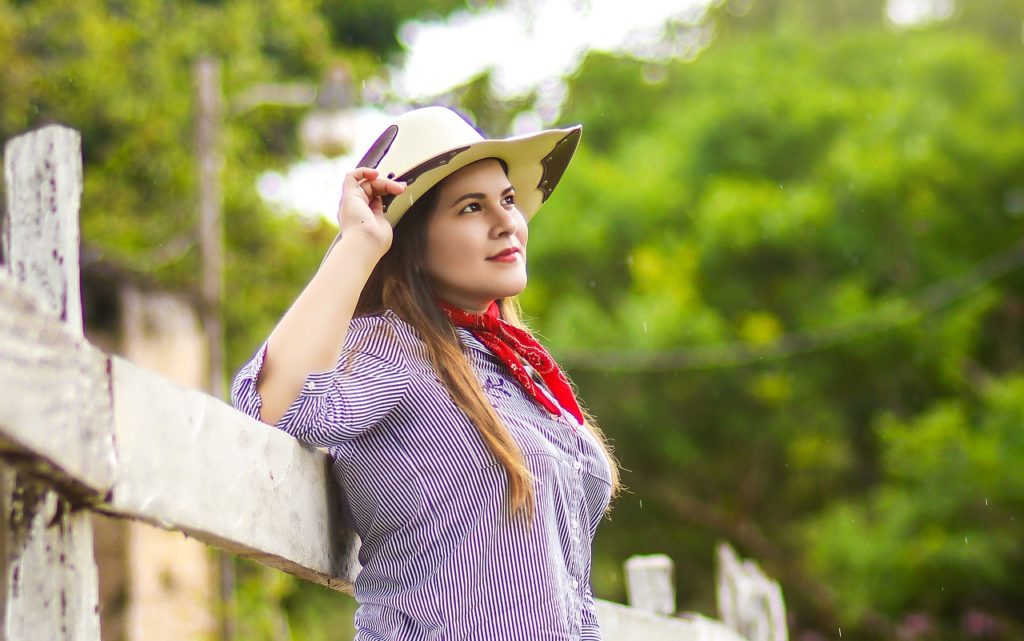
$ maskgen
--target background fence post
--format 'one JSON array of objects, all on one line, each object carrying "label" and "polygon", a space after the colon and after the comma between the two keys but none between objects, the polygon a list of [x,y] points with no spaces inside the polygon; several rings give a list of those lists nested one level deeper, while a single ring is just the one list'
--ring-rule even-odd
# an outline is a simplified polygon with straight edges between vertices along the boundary
[{"label": "background fence post", "polygon": [[735,551],[727,544],[721,543],[718,547],[717,595],[720,619],[729,627],[750,641],[788,641],[788,629],[782,592],[778,583],[764,574],[756,563],[749,560],[741,561]]},{"label": "background fence post", "polygon": [[630,606],[641,610],[669,616],[674,616],[676,608],[672,558],[662,554],[636,555],[629,558],[625,564],[627,579],[627,592]]},{"label": "background fence post", "polygon": [[[98,587],[91,522],[88,510],[76,510],[74,505],[42,483],[4,462],[0,467],[0,605],[0,637],[8,641],[99,641]],[[12,139],[4,149],[6,214],[0,234],[4,267],[24,289],[36,295],[41,304],[75,332],[82,334],[79,267],[79,212],[82,183],[81,141],[78,132],[60,126],[50,126]]]}]

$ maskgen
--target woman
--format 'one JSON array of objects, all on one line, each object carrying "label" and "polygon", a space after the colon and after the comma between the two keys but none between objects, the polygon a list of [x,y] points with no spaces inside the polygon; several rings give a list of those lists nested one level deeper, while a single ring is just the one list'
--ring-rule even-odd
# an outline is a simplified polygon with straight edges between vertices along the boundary
[{"label": "woman", "polygon": [[358,640],[601,639],[590,582],[591,541],[618,487],[618,468],[600,431],[586,418],[562,372],[519,321],[515,297],[526,286],[527,223],[558,182],[579,141],[580,127],[488,141],[452,110],[430,107],[403,114],[379,137],[355,170],[345,176],[339,214],[341,232],[315,275],[232,386],[233,403],[248,414],[331,453],[346,520],[362,539],[359,557],[362,568],[355,581]]}]

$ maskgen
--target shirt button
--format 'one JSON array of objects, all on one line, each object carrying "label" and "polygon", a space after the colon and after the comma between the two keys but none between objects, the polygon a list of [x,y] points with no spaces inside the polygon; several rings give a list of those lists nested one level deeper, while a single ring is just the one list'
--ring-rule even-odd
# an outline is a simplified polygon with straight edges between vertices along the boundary
[{"label": "shirt button", "polygon": [[574,467],[576,470],[580,470],[582,466],[582,465],[579,461],[575,461],[574,463]]},{"label": "shirt button", "polygon": [[571,583],[573,588],[574,589],[578,589],[579,585],[577,580],[575,579],[573,579]]},{"label": "shirt button", "polygon": [[571,520],[571,526],[573,530],[577,529],[579,524],[578,525],[578,520],[574,518],[574,519]]},{"label": "shirt button", "polygon": [[313,391],[315,387],[314,382],[310,381],[306,383],[305,387],[307,391]]}]

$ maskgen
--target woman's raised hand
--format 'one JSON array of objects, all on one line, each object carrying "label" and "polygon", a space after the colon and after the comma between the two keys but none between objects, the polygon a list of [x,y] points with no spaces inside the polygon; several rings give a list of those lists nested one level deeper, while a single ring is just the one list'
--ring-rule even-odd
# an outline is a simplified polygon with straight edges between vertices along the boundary
[{"label": "woman's raised hand", "polygon": [[373,247],[382,256],[390,248],[392,240],[392,227],[383,215],[382,196],[401,194],[405,188],[405,184],[379,176],[378,170],[362,167],[345,174],[338,216],[338,220],[343,236],[358,237],[371,242]]}]

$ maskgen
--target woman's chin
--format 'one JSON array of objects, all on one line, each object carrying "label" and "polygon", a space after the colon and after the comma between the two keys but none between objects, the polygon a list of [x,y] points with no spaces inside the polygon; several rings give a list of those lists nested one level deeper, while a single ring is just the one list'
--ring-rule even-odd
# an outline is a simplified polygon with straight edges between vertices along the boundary
[{"label": "woman's chin", "polygon": [[501,294],[494,297],[496,298],[506,298],[519,295],[525,289],[527,282],[525,277],[520,280],[508,283],[505,287],[500,288]]}]

